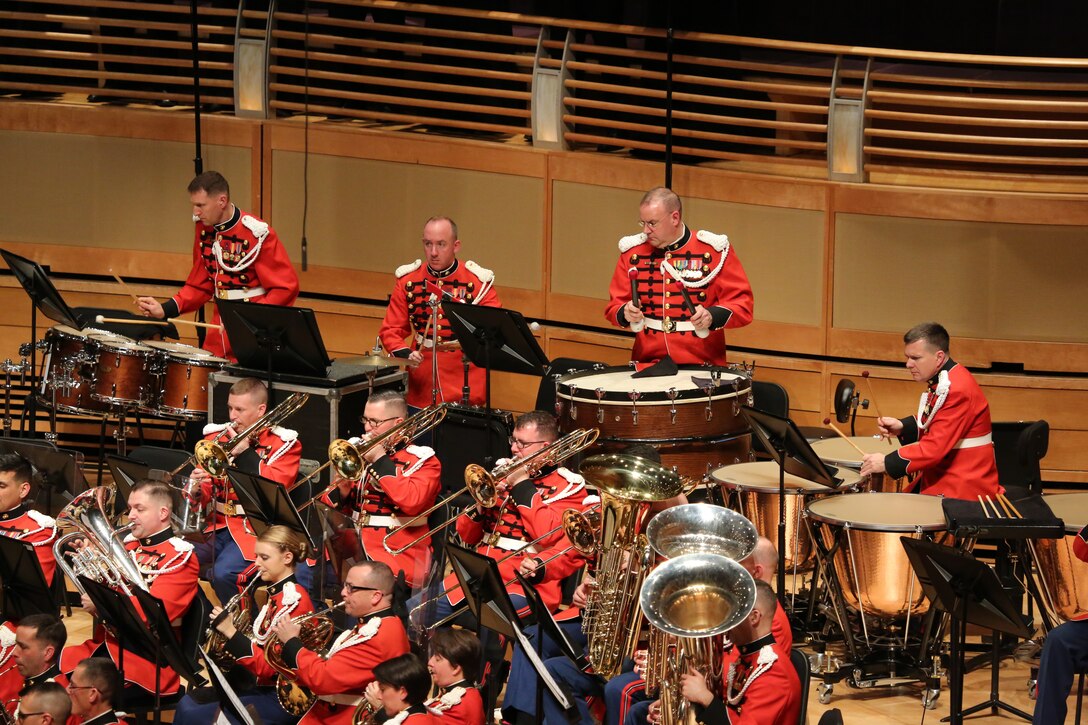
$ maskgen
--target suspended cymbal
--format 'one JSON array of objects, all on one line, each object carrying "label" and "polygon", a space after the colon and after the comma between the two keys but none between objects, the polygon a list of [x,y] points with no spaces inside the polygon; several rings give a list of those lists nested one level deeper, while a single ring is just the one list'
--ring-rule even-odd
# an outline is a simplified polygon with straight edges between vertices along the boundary
[{"label": "suspended cymbal", "polygon": [[353,365],[381,367],[395,366],[402,367],[415,367],[419,364],[407,358],[387,357],[376,355],[365,355],[361,356],[353,356],[337,358],[334,362],[342,364]]}]

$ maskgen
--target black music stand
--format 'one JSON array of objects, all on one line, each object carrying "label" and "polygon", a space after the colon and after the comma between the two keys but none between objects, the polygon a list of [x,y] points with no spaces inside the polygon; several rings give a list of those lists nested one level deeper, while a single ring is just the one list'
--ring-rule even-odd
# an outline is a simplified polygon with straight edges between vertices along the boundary
[{"label": "black music stand", "polygon": [[822,461],[792,419],[775,415],[749,406],[743,406],[740,411],[756,436],[779,466],[779,515],[777,545],[779,558],[777,572],[777,592],[780,602],[785,606],[785,541],[786,518],[785,495],[785,472],[825,486],[833,490],[842,483],[842,479],[836,478],[832,469]]},{"label": "black music stand", "polygon": [[[243,725],[258,725],[262,722],[251,704],[247,709],[241,701],[222,671],[202,647],[198,651],[208,673],[210,682],[217,695],[216,699],[222,709],[219,718],[215,721],[215,725],[239,723]],[[225,715],[230,715],[234,720],[225,719]]]},{"label": "black music stand", "polygon": [[161,658],[181,676],[191,683],[198,686],[205,682],[196,671],[196,663],[188,658],[182,650],[162,600],[141,589],[137,589],[133,592],[147,620],[148,629],[156,641]]},{"label": "black music stand", "polygon": [[[963,680],[965,673],[966,624],[970,624],[1025,639],[1031,637],[1031,631],[1022,620],[1018,606],[1009,598],[996,574],[989,566],[970,555],[950,547],[902,536],[901,541],[926,596],[951,616],[950,636],[951,658],[949,678],[950,698],[950,717],[941,720],[960,725],[964,717],[989,708],[994,715],[1001,709],[1031,722],[1031,715],[994,698],[963,711]],[[995,635],[994,646],[999,646]]]},{"label": "black music stand", "polygon": [[[489,629],[501,635],[518,641],[538,676],[572,720],[577,717],[577,707],[549,673],[522,629],[522,623],[507,591],[495,560],[454,544],[447,544],[447,550],[454,573],[460,583],[467,605],[477,620],[477,633],[483,628]],[[538,718],[543,714],[538,711]]]},{"label": "black music stand", "polygon": [[0,441],[0,453],[17,453],[30,462],[34,470],[32,479],[34,500],[43,511],[54,517],[77,495],[87,489],[88,483],[78,463],[79,452],[59,449],[51,443],[38,440],[21,440],[3,437]]},{"label": "black music stand", "polygon": [[16,622],[26,616],[37,613],[46,613],[59,616],[60,602],[53,597],[32,544],[6,536],[0,535],[0,621],[9,620]]}]

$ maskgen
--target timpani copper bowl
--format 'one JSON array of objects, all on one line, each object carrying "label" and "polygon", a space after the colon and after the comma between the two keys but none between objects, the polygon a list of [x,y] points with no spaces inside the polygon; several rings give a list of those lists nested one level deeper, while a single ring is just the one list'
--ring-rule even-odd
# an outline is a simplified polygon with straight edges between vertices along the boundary
[{"label": "timpani copper bowl", "polygon": [[1088,613],[1088,563],[1082,561],[1074,554],[1073,547],[1077,534],[1088,522],[1088,492],[1046,495],[1043,499],[1057,517],[1064,521],[1066,536],[1061,539],[1040,539],[1029,542],[1036,567],[1034,574],[1048,614],[1057,623],[1084,618]]}]

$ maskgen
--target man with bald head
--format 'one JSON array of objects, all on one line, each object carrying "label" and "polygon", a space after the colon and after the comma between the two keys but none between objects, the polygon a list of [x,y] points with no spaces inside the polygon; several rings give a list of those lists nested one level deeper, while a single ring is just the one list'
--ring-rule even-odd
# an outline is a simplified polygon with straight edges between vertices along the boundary
[{"label": "man with bald head", "polygon": [[[769,538],[760,536],[752,553],[747,557],[739,562],[753,577],[757,581],[762,581],[773,587],[778,565],[778,553],[773,542]],[[779,601],[774,613],[772,621],[772,632],[774,635],[776,652],[788,659],[793,640],[792,631],[787,614]]]}]

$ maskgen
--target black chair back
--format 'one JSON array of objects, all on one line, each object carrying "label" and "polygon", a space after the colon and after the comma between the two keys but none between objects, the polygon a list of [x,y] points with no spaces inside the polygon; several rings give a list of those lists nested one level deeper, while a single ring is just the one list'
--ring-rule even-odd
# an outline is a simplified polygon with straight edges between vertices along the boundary
[{"label": "black chair back", "polygon": [[790,660],[796,671],[801,684],[800,699],[800,713],[798,725],[805,725],[806,721],[807,706],[811,675],[809,661],[807,656],[801,649],[793,648],[790,654]]},{"label": "black chair back", "polygon": [[1047,454],[1049,437],[1049,423],[1043,419],[1038,421],[996,422],[992,424],[994,449],[1000,484],[1013,492],[1034,493],[1042,493],[1041,467],[1040,461]]}]

